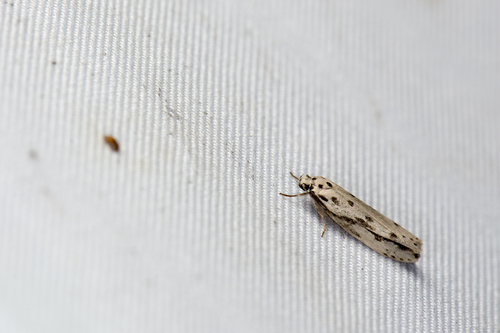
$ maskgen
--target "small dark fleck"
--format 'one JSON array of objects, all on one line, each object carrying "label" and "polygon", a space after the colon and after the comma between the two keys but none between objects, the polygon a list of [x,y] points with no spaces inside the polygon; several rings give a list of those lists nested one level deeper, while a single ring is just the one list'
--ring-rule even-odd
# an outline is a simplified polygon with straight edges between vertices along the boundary
[{"label": "small dark fleck", "polygon": [[387,253],[383,253],[384,256],[388,256]]},{"label": "small dark fleck", "polygon": [[326,182],[327,186],[331,187],[330,188],[334,186],[329,182]]},{"label": "small dark fleck", "polygon": [[319,195],[319,198],[324,201],[325,201],[325,202],[329,200],[325,197],[321,195]]},{"label": "small dark fleck", "polygon": [[349,200],[348,201],[348,202],[351,207],[355,205],[354,204],[353,201]]},{"label": "small dark fleck", "polygon": [[321,184],[318,185],[319,188],[323,188],[323,185]]},{"label": "small dark fleck", "polygon": [[399,227],[399,225],[397,223],[393,222],[395,226]]},{"label": "small dark fleck", "polygon": [[403,235],[402,236],[403,238],[407,238]]},{"label": "small dark fleck", "polygon": [[405,259],[402,258],[398,258],[402,261]]},{"label": "small dark fleck", "polygon": [[419,246],[415,243],[414,244],[415,246]]},{"label": "small dark fleck", "polygon": [[394,259],[395,259],[395,256],[393,255],[390,256]]},{"label": "small dark fleck", "polygon": [[359,238],[361,238],[360,234],[357,232],[353,230],[351,230],[351,233],[355,236]]},{"label": "small dark fleck", "polygon": [[56,61],[52,61],[52,65],[56,65]]},{"label": "small dark fleck", "polygon": [[413,241],[413,238],[410,237],[410,240]]},{"label": "small dark fleck", "polygon": [[420,254],[416,253],[415,252],[414,256],[417,260],[418,259],[420,258]]},{"label": "small dark fleck", "polygon": [[314,182],[317,178],[318,177],[313,177],[312,179]]},{"label": "small dark fleck", "polygon": [[35,160],[39,159],[38,158],[38,154],[34,149],[30,149],[28,153],[30,159]]},{"label": "small dark fleck", "polygon": [[369,216],[365,216],[366,220],[369,222],[373,222],[373,219]]},{"label": "small dark fleck", "polygon": [[397,238],[397,235],[394,233],[390,233],[390,237],[393,238]]},{"label": "small dark fleck", "polygon": [[115,138],[114,138],[111,136],[104,136],[104,140],[113,151],[118,152],[119,150],[119,145]]},{"label": "small dark fleck", "polygon": [[332,197],[332,200],[334,204],[339,205],[339,201],[336,197]]},{"label": "small dark fleck", "polygon": [[376,240],[380,242],[382,241],[383,237],[379,235],[374,234],[375,240]]}]

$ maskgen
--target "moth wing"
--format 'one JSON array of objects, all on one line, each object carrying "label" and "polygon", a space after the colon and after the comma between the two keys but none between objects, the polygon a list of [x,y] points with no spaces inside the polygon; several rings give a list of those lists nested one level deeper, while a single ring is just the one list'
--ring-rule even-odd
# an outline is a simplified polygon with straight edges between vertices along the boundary
[{"label": "moth wing", "polygon": [[[411,249],[417,253],[420,253],[422,245],[422,241],[416,236],[370,206],[357,198],[339,186],[342,190],[342,194],[345,198],[345,200],[351,200],[360,212],[360,218],[365,218],[369,216],[383,228],[376,228],[374,232],[380,231],[379,235],[395,241]],[[393,239],[394,235],[396,235],[397,239]]]},{"label": "moth wing", "polygon": [[408,262],[416,262],[420,256],[422,241],[415,236],[386,217],[338,185],[322,177],[317,176],[312,179],[316,181],[310,193],[315,200],[325,211],[330,218],[353,236],[361,241],[365,244],[379,253],[399,261]]},{"label": "moth wing", "polygon": [[319,203],[329,218],[352,236],[360,241],[364,244],[380,254],[398,261],[406,263],[415,263],[420,256],[412,251],[404,251],[398,243],[396,243],[389,239],[382,237],[363,227],[357,223],[351,223],[352,219],[344,219],[340,216],[335,215],[322,204],[317,198],[313,197],[315,201]]}]

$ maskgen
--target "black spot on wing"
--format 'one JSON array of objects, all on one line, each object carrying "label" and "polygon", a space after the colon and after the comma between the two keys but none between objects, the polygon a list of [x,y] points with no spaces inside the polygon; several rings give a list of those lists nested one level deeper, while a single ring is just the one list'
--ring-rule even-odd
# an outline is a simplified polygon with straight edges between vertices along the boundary
[{"label": "black spot on wing", "polygon": [[339,202],[338,198],[334,197],[332,197],[331,200],[332,200],[334,204],[339,205],[340,202]]},{"label": "black spot on wing", "polygon": [[329,200],[327,198],[321,195],[319,195],[319,198],[324,201],[326,202]]},{"label": "black spot on wing", "polygon": [[[394,242],[392,242],[402,250],[406,252],[414,252],[411,249],[401,244]],[[387,240],[391,242],[393,241]]]},{"label": "black spot on wing", "polygon": [[374,230],[373,229],[372,225],[368,224],[366,221],[361,218],[356,217],[356,221],[362,226],[366,229],[370,230]]},{"label": "black spot on wing", "polygon": [[354,206],[354,202],[350,200],[348,200],[348,204],[352,207]]},{"label": "black spot on wing", "polygon": [[[419,254],[415,253],[409,248],[403,245],[391,240],[376,234],[372,232],[372,233],[374,236],[375,240],[380,242],[384,241],[388,243],[391,243],[395,245],[400,249],[403,251],[411,253],[413,253],[416,258],[418,259],[420,256]],[[389,249],[386,249],[387,252],[389,252]]]},{"label": "black spot on wing", "polygon": [[356,221],[350,218],[345,216],[341,216],[340,218],[345,221],[349,224],[355,224],[356,222]]},{"label": "black spot on wing", "polygon": [[398,238],[396,234],[392,232],[391,231],[390,236],[391,238],[396,239]]}]

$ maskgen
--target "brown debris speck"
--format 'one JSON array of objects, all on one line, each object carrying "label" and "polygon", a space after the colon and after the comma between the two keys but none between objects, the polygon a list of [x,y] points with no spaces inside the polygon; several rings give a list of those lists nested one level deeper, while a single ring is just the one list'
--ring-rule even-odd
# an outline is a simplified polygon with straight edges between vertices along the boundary
[{"label": "brown debris speck", "polygon": [[108,143],[108,145],[113,151],[118,152],[119,150],[119,145],[117,141],[114,137],[110,136],[104,136],[104,140],[107,145]]}]

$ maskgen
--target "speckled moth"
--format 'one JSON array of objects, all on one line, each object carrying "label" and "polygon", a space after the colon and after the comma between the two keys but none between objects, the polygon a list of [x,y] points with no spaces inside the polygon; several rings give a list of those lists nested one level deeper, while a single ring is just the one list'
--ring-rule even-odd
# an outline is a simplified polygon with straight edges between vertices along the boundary
[{"label": "speckled moth", "polygon": [[404,263],[415,263],[420,257],[422,241],[417,237],[354,196],[338,185],[321,176],[311,177],[305,174],[299,178],[290,173],[298,182],[299,187],[306,192],[294,195],[280,194],[289,197],[295,197],[309,194],[313,198],[324,225],[323,236],[326,229],[325,219],[322,211],[339,226],[351,235],[375,251],[385,256]]}]

